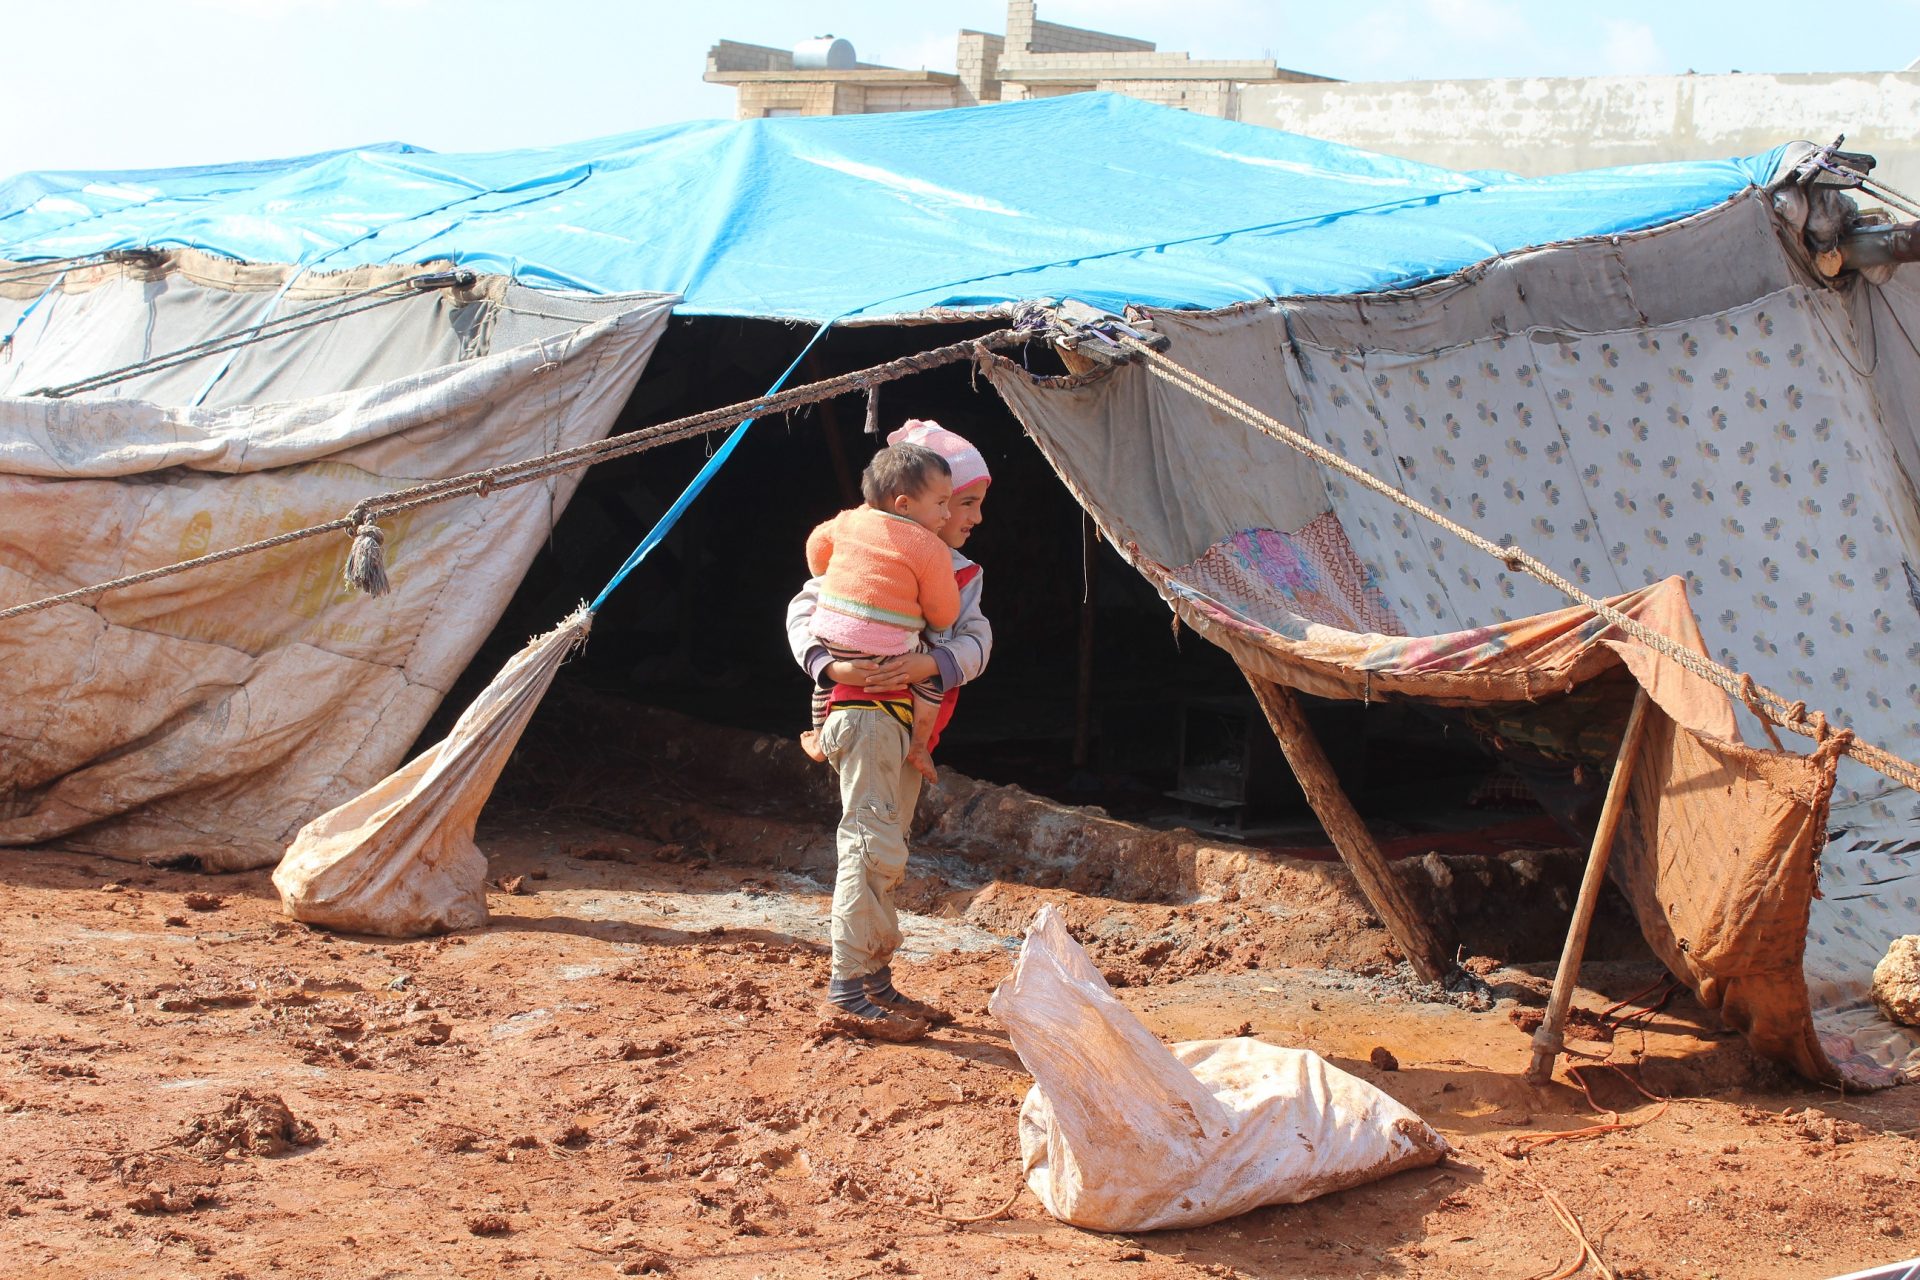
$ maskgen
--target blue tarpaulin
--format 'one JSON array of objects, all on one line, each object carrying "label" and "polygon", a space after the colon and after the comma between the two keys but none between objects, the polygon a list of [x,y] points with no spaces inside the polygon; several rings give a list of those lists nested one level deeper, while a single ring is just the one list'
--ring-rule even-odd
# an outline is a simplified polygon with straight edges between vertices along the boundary
[{"label": "blue tarpaulin", "polygon": [[0,183],[0,260],[66,258],[125,248],[192,248],[247,261],[301,264],[317,270],[443,260],[543,287],[599,293],[654,291],[682,294],[681,313],[825,320],[1068,296],[1113,310],[1125,304],[1208,308],[1268,297],[1370,291],[1440,277],[1497,254],[1566,239],[1650,228],[1705,209],[1770,176],[1778,156],[1637,166],[1528,180],[1501,173],[1462,173],[1102,93],[939,112],[682,124],[558,147],[480,154],[434,154],[395,144],[288,160],[157,171],[26,174]]}]

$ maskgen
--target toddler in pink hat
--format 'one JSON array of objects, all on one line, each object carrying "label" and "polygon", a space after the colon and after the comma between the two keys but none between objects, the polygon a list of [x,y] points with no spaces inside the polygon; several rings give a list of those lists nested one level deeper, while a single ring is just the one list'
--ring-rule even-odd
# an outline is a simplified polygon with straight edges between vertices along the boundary
[{"label": "toddler in pink hat", "polygon": [[[956,500],[964,491],[988,484],[991,478],[983,455],[971,442],[931,420],[909,419],[885,438],[889,447],[914,446],[932,451],[948,465],[952,494]],[[800,738],[804,751],[817,762],[827,760],[819,739],[831,702],[828,692],[816,689],[812,704],[811,726]],[[932,779],[928,734],[935,718],[922,710],[916,727],[914,752],[909,756],[915,768]],[[816,628],[814,637],[826,645],[830,657],[856,656],[851,637],[822,635]],[[917,697],[941,701],[937,694],[929,694],[925,686],[913,689]],[[820,610],[820,615],[831,616],[831,610]],[[917,650],[927,652],[925,644],[917,645]],[[884,652],[897,651],[889,646]]]}]

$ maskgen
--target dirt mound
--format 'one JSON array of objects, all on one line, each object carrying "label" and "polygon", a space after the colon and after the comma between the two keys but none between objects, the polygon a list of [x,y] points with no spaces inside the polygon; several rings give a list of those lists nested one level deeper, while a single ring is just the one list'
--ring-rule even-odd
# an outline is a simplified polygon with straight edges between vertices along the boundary
[{"label": "dirt mound", "polygon": [[232,1152],[244,1155],[271,1156],[314,1145],[320,1140],[315,1126],[296,1117],[278,1094],[257,1094],[243,1089],[217,1110],[195,1118],[176,1144],[205,1159],[218,1160]]}]

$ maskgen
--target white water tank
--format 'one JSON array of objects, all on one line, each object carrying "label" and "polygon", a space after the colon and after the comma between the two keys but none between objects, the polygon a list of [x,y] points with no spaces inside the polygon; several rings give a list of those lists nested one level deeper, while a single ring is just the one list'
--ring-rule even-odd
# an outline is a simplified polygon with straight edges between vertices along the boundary
[{"label": "white water tank", "polygon": [[794,48],[793,63],[795,70],[820,70],[843,71],[856,69],[856,57],[854,47],[849,41],[827,34],[801,42]]}]

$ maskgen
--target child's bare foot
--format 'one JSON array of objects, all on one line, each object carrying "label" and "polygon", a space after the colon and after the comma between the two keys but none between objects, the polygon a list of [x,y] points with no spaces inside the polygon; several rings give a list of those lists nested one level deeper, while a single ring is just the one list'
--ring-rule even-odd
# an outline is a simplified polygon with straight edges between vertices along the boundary
[{"label": "child's bare foot", "polygon": [[815,729],[809,729],[800,735],[799,742],[802,749],[811,760],[822,763],[826,762],[827,757],[820,743],[820,732]]},{"label": "child's bare foot", "polygon": [[937,784],[938,780],[937,773],[928,750],[922,746],[914,745],[907,753],[906,762],[918,771],[929,784]]}]

